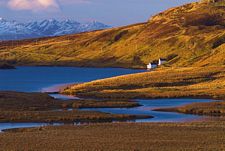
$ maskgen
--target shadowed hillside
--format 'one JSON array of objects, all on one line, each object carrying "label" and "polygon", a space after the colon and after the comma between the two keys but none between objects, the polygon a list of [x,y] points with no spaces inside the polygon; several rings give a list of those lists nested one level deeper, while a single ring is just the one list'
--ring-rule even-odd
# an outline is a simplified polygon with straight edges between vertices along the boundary
[{"label": "shadowed hillside", "polygon": [[161,57],[168,59],[167,66],[191,66],[222,65],[225,63],[225,43],[225,6],[221,0],[217,3],[208,3],[204,2],[188,4],[180,7],[170,9],[153,17],[147,22],[123,27],[84,33],[51,38],[35,39],[20,41],[9,41],[0,43],[0,60],[19,65],[55,65],[78,66],[89,66],[104,67],[108,66],[113,67],[129,67],[138,68],[145,67],[146,64]]}]

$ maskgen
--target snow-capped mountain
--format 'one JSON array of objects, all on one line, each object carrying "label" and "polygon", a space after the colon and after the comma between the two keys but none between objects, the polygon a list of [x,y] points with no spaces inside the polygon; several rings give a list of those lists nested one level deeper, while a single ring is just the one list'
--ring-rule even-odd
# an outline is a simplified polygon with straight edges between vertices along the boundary
[{"label": "snow-capped mountain", "polygon": [[15,21],[8,21],[2,18],[0,18],[0,40],[10,40],[21,39],[32,38],[41,37],[56,36],[70,34],[78,33],[83,32],[96,30],[110,28],[110,26],[104,24],[96,21],[85,23],[81,23],[71,20],[64,20],[60,21],[55,19],[44,20],[40,21],[36,21],[25,23],[19,23]]},{"label": "snow-capped mountain", "polygon": [[0,40],[17,39],[21,39],[34,37],[38,37],[38,34],[33,32],[33,31],[30,30],[25,27],[24,24],[18,23],[15,21],[8,21],[4,19],[0,18]]}]

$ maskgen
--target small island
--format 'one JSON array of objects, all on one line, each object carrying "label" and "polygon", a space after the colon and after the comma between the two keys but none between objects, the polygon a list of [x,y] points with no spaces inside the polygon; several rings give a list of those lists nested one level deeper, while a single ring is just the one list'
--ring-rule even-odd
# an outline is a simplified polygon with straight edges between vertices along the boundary
[{"label": "small island", "polygon": [[16,69],[15,66],[11,65],[7,63],[0,63],[0,69]]}]

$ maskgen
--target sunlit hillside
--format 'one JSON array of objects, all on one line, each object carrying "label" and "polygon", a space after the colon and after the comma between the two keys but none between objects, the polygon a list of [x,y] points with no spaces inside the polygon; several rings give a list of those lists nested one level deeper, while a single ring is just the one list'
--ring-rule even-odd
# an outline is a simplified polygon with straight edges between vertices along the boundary
[{"label": "sunlit hillside", "polygon": [[148,22],[123,27],[103,30],[72,35],[58,37],[39,39],[35,39],[20,41],[9,41],[0,43],[0,60],[19,65],[62,65],[71,66],[122,67],[129,67],[136,68],[145,67],[146,64],[157,59],[162,58],[168,59],[167,60],[166,66],[195,66],[220,65],[225,64],[225,6],[223,1],[219,1],[218,3],[208,3],[204,2],[188,4],[180,7],[170,9],[164,12],[158,14],[150,18]]}]

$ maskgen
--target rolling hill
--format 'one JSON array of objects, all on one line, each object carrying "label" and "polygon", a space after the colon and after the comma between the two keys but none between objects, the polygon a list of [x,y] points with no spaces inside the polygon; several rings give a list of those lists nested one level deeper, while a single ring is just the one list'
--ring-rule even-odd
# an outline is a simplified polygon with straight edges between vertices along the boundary
[{"label": "rolling hill", "polygon": [[150,18],[147,22],[128,26],[70,35],[47,38],[32,39],[17,41],[4,41],[0,43],[0,61],[11,63],[17,65],[47,65],[72,66],[114,67],[139,68],[144,68],[146,64],[161,58],[167,59],[165,66],[181,67],[192,66],[206,66],[221,65],[225,64],[225,7],[224,0],[217,2],[205,2],[207,1],[193,3],[178,7],[169,9]]}]

